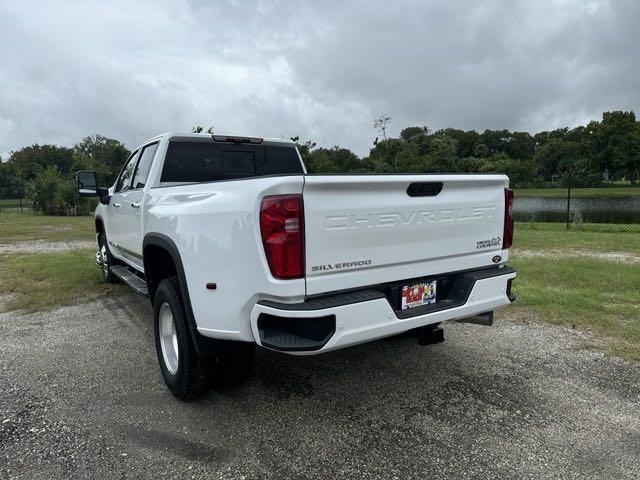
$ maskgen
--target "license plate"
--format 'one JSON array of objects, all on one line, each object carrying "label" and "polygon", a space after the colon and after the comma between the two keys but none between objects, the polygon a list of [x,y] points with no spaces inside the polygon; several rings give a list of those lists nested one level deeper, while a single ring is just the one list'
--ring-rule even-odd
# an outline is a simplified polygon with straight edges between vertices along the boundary
[{"label": "license plate", "polygon": [[418,283],[413,285],[403,286],[401,294],[401,309],[403,310],[429,304],[432,304],[436,302],[436,291],[437,281]]}]

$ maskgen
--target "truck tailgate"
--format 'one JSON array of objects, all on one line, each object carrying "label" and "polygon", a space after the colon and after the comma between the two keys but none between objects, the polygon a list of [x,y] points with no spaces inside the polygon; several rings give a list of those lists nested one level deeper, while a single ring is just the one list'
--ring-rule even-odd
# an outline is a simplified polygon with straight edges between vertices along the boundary
[{"label": "truck tailgate", "polygon": [[307,295],[310,295],[487,266],[506,261],[507,251],[502,250],[504,219],[504,188],[508,186],[508,178],[502,175],[310,175],[305,177],[303,192],[305,224],[305,257]]}]

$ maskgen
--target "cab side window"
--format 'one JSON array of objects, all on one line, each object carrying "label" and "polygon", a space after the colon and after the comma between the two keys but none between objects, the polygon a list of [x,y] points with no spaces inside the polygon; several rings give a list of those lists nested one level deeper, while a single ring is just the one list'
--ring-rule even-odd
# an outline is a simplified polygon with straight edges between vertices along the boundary
[{"label": "cab side window", "polygon": [[146,146],[142,151],[133,179],[132,188],[137,189],[143,188],[146,184],[148,175],[156,152],[158,147],[158,143],[154,143]]},{"label": "cab side window", "polygon": [[139,154],[139,151],[135,151],[131,156],[125,165],[120,174],[116,183],[115,192],[122,192],[131,189],[131,183]]}]

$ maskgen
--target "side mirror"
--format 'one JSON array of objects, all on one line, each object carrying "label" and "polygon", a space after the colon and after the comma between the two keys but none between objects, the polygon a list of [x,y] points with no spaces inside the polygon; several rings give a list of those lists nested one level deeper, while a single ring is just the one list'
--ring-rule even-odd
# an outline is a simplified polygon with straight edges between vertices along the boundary
[{"label": "side mirror", "polygon": [[79,196],[83,197],[98,196],[101,204],[109,204],[110,199],[109,190],[105,188],[98,187],[97,180],[97,175],[95,171],[81,170],[76,173],[76,185]]},{"label": "side mirror", "polygon": [[77,189],[79,196],[98,196],[97,176],[95,171],[81,170],[76,173],[76,183]]}]

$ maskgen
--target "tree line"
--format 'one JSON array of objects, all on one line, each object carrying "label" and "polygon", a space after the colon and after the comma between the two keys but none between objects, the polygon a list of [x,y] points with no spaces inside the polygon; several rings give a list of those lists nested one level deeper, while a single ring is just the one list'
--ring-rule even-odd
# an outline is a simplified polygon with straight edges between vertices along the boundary
[{"label": "tree line", "polygon": [[87,136],[71,148],[52,145],[33,145],[11,152],[8,159],[0,164],[0,198],[28,198],[32,200],[33,208],[43,213],[53,215],[64,215],[84,213],[90,208],[91,202],[77,198],[74,181],[75,172],[82,169],[95,170],[101,183],[105,185],[112,185],[120,169],[130,154],[129,150],[119,141],[100,135]]},{"label": "tree line", "polygon": [[514,187],[556,187],[565,185],[570,181],[575,187],[597,187],[612,181],[634,185],[640,180],[640,125],[633,112],[614,111],[603,113],[602,119],[572,129],[564,128],[532,134],[525,132],[505,130],[466,131],[450,128],[433,131],[428,126],[414,126],[403,129],[398,138],[388,138],[386,133],[391,117],[382,115],[373,123],[379,134],[367,157],[360,158],[348,149],[337,146],[330,148],[316,148],[315,143],[294,137],[310,173],[368,172],[385,173],[499,172],[508,174]]},{"label": "tree line", "polygon": [[[347,148],[336,146],[331,148],[319,147],[314,142],[293,137],[310,173],[389,173],[494,172],[507,173],[514,187],[553,187],[571,184],[578,187],[596,187],[609,182],[636,184],[640,179],[640,124],[632,111],[603,112],[602,119],[571,129],[565,128],[534,133],[505,130],[466,131],[450,128],[432,131],[428,126],[415,126],[404,128],[397,139],[386,135],[392,118],[383,114],[372,123],[378,134],[367,156],[360,157]],[[111,185],[130,152],[122,142],[99,135],[91,135],[71,147],[48,145],[33,145],[11,152],[8,158],[0,164],[0,198],[32,198],[34,208],[49,214],[68,214],[86,206],[76,198],[72,176],[79,169],[97,170],[101,185]],[[193,131],[203,131],[203,127],[194,127]]]}]

